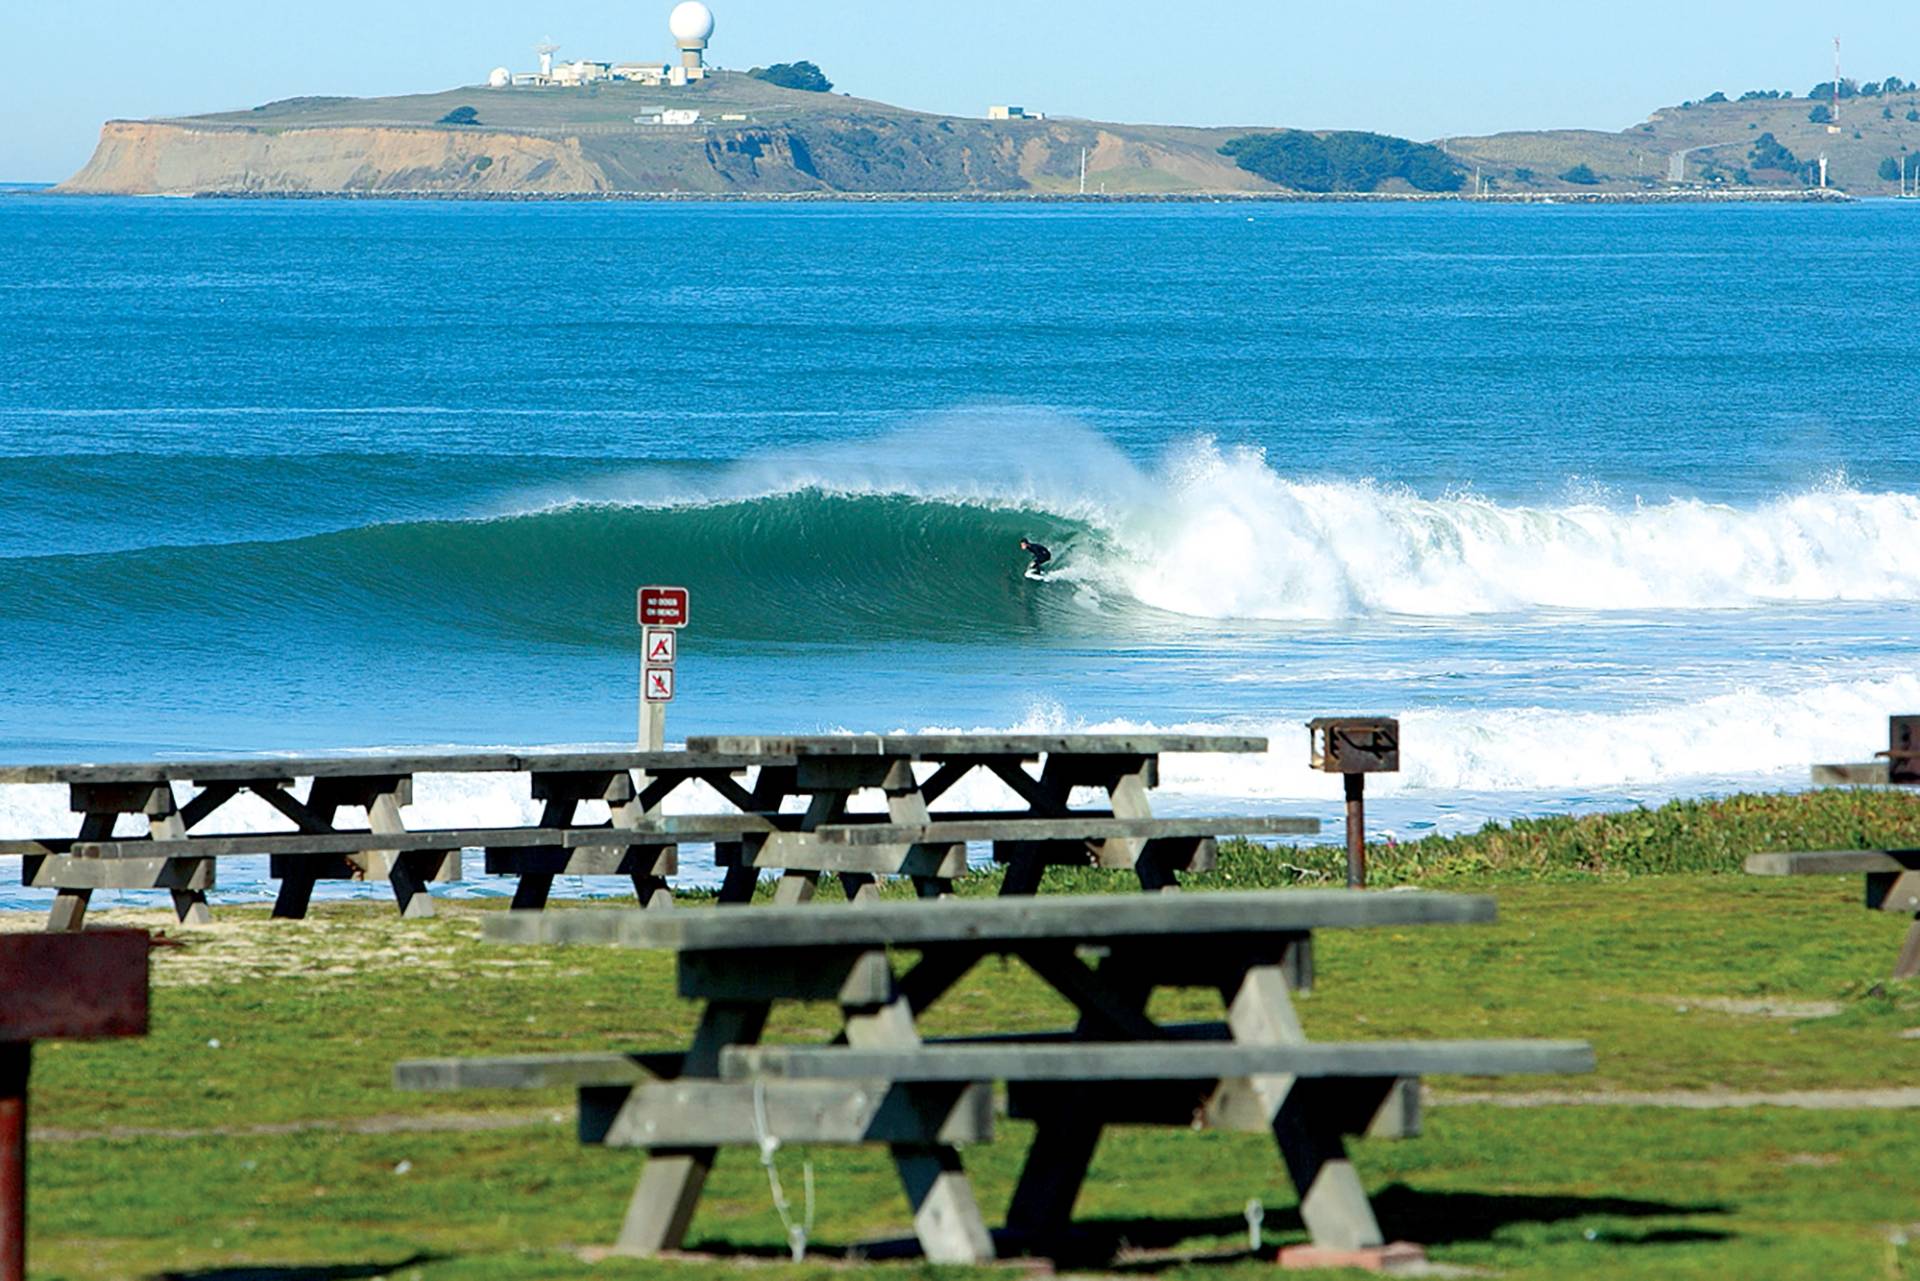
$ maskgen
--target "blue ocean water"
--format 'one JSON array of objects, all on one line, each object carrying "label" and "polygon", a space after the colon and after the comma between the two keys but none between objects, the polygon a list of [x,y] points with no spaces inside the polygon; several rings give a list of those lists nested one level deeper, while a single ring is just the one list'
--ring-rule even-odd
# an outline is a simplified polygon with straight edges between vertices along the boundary
[{"label": "blue ocean water", "polygon": [[[1307,717],[1355,710],[1403,715],[1408,769],[1376,807],[1390,830],[1458,829],[1488,817],[1801,781],[1808,760],[1871,750],[1889,712],[1920,707],[1919,203],[1784,207],[661,205],[96,200],[0,195],[0,759],[43,760],[400,746],[619,742],[633,733],[638,583],[686,582],[695,601],[669,733],[838,729],[1208,727],[1273,733],[1270,758],[1168,762],[1165,804],[1332,809],[1338,791],[1304,770]],[[71,825],[57,790],[0,788],[0,825],[11,835]],[[467,822],[522,813],[525,795],[446,782],[421,802]],[[1022,579],[1022,534],[1061,553],[1053,582]]]}]

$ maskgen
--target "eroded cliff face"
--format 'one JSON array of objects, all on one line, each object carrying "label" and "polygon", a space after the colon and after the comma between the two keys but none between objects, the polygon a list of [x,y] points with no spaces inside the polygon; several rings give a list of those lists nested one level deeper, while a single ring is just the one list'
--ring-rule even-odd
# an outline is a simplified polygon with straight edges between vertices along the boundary
[{"label": "eroded cliff face", "polygon": [[1089,182],[1114,191],[1232,191],[1268,186],[1217,153],[1218,141],[1204,136],[1131,136],[1112,127],[1065,122],[1011,131],[982,122],[940,118],[850,114],[793,125],[752,126],[728,130],[583,130],[580,135],[522,133],[504,129],[348,124],[283,127],[185,122],[111,122],[88,165],[59,189],[81,194],[259,193],[435,193],[449,195],[643,193],[966,193],[1063,192],[1077,189],[1082,151],[1088,155]]},{"label": "eroded cliff face", "polygon": [[89,163],[58,190],[86,194],[378,192],[385,191],[588,193],[608,190],[612,184],[599,165],[584,155],[578,138],[548,138],[494,131],[349,126],[284,130],[211,128],[165,123],[109,122]]}]

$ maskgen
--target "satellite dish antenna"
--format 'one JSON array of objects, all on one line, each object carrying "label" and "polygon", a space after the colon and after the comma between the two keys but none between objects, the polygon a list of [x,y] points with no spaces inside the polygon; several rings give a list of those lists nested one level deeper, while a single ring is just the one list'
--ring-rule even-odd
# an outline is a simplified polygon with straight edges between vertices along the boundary
[{"label": "satellite dish antenna", "polygon": [[540,44],[536,45],[535,50],[540,59],[541,73],[543,77],[551,77],[553,56],[562,47],[558,44],[553,42],[551,37],[547,37]]}]

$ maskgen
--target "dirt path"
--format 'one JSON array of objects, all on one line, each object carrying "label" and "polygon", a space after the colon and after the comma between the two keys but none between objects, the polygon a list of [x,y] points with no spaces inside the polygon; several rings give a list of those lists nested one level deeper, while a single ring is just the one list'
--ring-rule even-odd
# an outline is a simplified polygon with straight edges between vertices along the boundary
[{"label": "dirt path", "polygon": [[228,1126],[200,1128],[116,1127],[89,1130],[34,1126],[31,1136],[35,1142],[64,1143],[100,1140],[150,1139],[189,1140],[213,1137],[257,1137],[319,1132],[364,1135],[415,1133],[471,1133],[572,1124],[573,1114],[551,1109],[500,1111],[478,1114],[384,1115],[349,1119],[301,1121],[242,1126]]},{"label": "dirt path", "polygon": [[1714,1089],[1625,1092],[1532,1091],[1507,1093],[1425,1092],[1423,1102],[1435,1106],[1471,1104],[1519,1108],[1582,1106],[1650,1107],[1706,1110],[1751,1108],[1764,1106],[1820,1110],[1920,1108],[1920,1088],[1798,1090],[1767,1092]]}]

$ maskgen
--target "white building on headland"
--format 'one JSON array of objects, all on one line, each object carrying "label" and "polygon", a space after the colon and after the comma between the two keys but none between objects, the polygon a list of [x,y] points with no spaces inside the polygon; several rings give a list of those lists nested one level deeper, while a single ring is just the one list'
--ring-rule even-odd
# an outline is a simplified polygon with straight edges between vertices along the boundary
[{"label": "white building on headland", "polygon": [[581,87],[605,81],[629,81],[648,87],[681,87],[704,79],[708,70],[704,55],[716,26],[712,11],[700,0],[686,0],[675,7],[669,17],[669,30],[680,53],[680,63],[578,61],[554,64],[552,54],[558,47],[547,41],[538,47],[542,63],[538,72],[514,73],[505,68],[495,68],[486,81],[494,89],[513,87]]},{"label": "white building on headland", "polygon": [[1046,119],[1044,113],[1035,112],[1021,106],[992,105],[988,108],[987,119],[991,121],[1001,121],[1022,120],[1041,121]]}]

